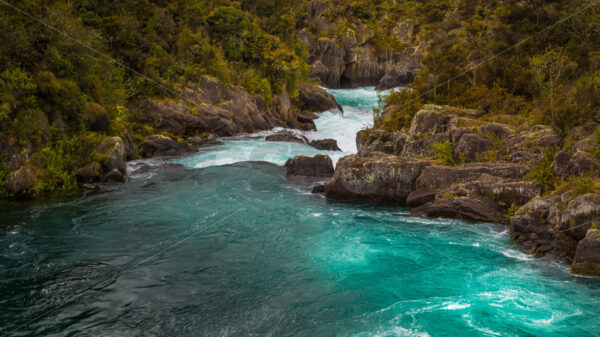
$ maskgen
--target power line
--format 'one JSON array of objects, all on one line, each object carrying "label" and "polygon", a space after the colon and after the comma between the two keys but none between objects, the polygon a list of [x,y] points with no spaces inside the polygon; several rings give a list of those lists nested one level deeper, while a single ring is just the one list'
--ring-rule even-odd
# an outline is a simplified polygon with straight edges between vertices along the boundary
[{"label": "power line", "polygon": [[[105,287],[124,273],[134,269],[146,263],[156,257],[178,246],[201,233],[197,231],[185,236],[185,237],[141,260],[118,271],[109,277],[100,281],[85,289],[79,293],[60,304],[42,313],[22,324],[3,334],[2,336],[8,336],[36,321],[60,309],[85,295],[96,288],[103,288]],[[219,224],[225,220],[239,214],[248,209],[242,209],[228,215],[213,224],[214,225]]]},{"label": "power line", "polygon": [[404,107],[409,104],[442,87],[449,84],[455,80],[475,70],[481,66],[505,54],[523,44],[533,39],[543,33],[555,27],[580,14],[594,6],[600,4],[600,0],[599,0],[579,10],[535,33],[525,38],[513,45],[503,50],[502,51],[487,58],[459,74],[447,80],[440,82],[418,96],[409,100],[399,107]]},{"label": "power line", "polygon": [[42,20],[41,20],[19,8],[3,0],[0,0],[1,3],[34,21],[39,23],[73,41],[102,57],[147,80],[161,89],[182,99],[194,105],[199,107],[200,105],[178,92],[140,72],[91,46],[84,42],[61,30]]}]

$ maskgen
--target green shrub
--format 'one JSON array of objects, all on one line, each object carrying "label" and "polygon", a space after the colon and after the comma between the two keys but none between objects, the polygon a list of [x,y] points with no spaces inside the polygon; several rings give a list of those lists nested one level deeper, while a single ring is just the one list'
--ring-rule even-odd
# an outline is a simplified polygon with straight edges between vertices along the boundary
[{"label": "green shrub", "polygon": [[544,193],[549,192],[555,190],[556,184],[554,173],[554,152],[550,152],[545,154],[544,159],[535,165],[528,174],[527,177],[533,180],[535,185],[541,187]]},{"label": "green shrub", "polygon": [[457,164],[454,158],[453,150],[455,145],[449,140],[443,143],[434,144],[432,145],[437,164],[448,166],[456,166]]}]

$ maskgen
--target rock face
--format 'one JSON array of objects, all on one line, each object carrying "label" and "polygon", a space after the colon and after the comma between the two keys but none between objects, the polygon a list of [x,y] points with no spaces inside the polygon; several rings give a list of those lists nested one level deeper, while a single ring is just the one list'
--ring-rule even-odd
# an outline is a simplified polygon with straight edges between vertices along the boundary
[{"label": "rock face", "polygon": [[298,105],[304,110],[318,113],[336,109],[343,113],[343,108],[339,105],[333,96],[323,89],[316,86],[304,84],[297,84],[298,92]]},{"label": "rock face", "polygon": [[290,159],[285,163],[286,172],[286,176],[291,177],[299,177],[297,176],[307,177],[324,178],[333,176],[334,170],[332,161],[328,156],[318,155],[314,157],[298,156]]},{"label": "rock face", "polygon": [[174,141],[172,138],[161,135],[153,135],[145,138],[139,146],[141,155],[145,158],[172,156],[179,156],[197,152],[197,149],[187,144]]},{"label": "rock face", "polygon": [[405,206],[409,194],[416,189],[416,181],[424,168],[430,165],[429,162],[386,155],[377,156],[366,158],[353,155],[341,159],[338,163],[333,179],[326,184],[326,196],[335,199],[348,201]]},{"label": "rock face", "polygon": [[32,169],[28,166],[23,166],[17,170],[12,172],[8,177],[5,188],[12,194],[16,196],[19,196],[26,193],[30,189],[34,186],[35,181],[36,177]]},{"label": "rock face", "polygon": [[[393,33],[398,39],[409,46],[400,52],[390,48],[383,48],[372,39],[376,36],[360,19],[348,20],[341,17],[331,18],[324,13],[330,5],[320,0],[313,0],[308,3],[306,21],[315,27],[317,32],[313,33],[307,29],[303,29],[298,32],[299,39],[308,47],[310,54],[307,61],[310,66],[311,78],[331,88],[377,85],[377,90],[382,90],[411,83],[415,76],[417,71],[422,67],[421,62],[426,48],[410,46],[413,37],[414,25],[408,21],[398,24]],[[335,28],[342,29],[338,34],[332,35],[330,30]]]},{"label": "rock face", "polygon": [[136,120],[142,123],[150,125],[156,130],[161,132],[165,131],[181,137],[192,137],[199,134],[210,133],[219,136],[231,136],[239,134],[271,129],[275,127],[301,128],[308,130],[314,129],[314,125],[308,125],[300,124],[298,120],[298,111],[303,107],[312,111],[323,111],[339,107],[334,98],[321,88],[305,84],[300,85],[301,90],[299,98],[292,102],[286,93],[274,96],[273,103],[269,106],[260,96],[250,96],[241,89],[223,83],[211,77],[203,77],[198,83],[196,87],[188,87],[185,92],[187,103],[170,99],[157,100],[153,99],[142,99],[134,102],[130,108]]},{"label": "rock face", "polygon": [[479,196],[477,197],[454,197],[446,199],[439,199],[433,202],[427,203],[413,210],[412,214],[430,217],[438,217],[453,218],[474,221],[481,221],[501,223],[507,222],[503,214],[499,205],[489,198]]},{"label": "rock face", "polygon": [[106,156],[107,158],[106,162],[102,164],[103,172],[109,172],[116,169],[122,174],[126,174],[126,152],[123,140],[119,137],[111,137],[104,140],[97,146],[96,152]]},{"label": "rock face", "polygon": [[600,275],[600,229],[590,229],[583,240],[579,242],[574,260],[572,266],[572,272],[577,274],[588,275]]}]

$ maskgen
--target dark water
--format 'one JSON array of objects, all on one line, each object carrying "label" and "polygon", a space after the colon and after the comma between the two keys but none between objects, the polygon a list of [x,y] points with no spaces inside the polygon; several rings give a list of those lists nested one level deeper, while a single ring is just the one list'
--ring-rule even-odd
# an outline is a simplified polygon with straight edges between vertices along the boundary
[{"label": "dark water", "polygon": [[403,210],[336,203],[308,193],[306,188],[287,185],[281,167],[263,163],[239,163],[226,166],[195,169],[189,158],[183,160],[190,168],[157,168],[146,174],[133,174],[130,182],[109,192],[89,195],[75,200],[0,205],[0,335],[29,336],[498,336],[598,336],[600,329],[600,279],[570,276],[567,265],[532,259],[512,245],[505,226],[408,217]]}]

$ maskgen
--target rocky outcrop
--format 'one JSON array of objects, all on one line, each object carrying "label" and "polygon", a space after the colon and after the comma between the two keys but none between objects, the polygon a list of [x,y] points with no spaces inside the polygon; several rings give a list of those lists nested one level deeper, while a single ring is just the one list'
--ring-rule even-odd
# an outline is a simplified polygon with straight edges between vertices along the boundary
[{"label": "rocky outcrop", "polygon": [[153,135],[145,138],[139,146],[140,154],[145,158],[157,157],[176,156],[186,155],[197,152],[198,150],[188,144],[175,141],[172,138],[161,135]]},{"label": "rocky outcrop", "polygon": [[[382,44],[373,40],[376,34],[360,20],[338,17],[332,18],[324,13],[330,5],[320,0],[313,0],[308,3],[306,22],[317,29],[314,33],[305,28],[298,32],[299,39],[308,47],[310,54],[307,61],[310,66],[311,78],[331,88],[377,85],[377,90],[382,90],[405,85],[412,82],[418,70],[422,67],[421,62],[426,48],[411,46],[413,37],[414,21],[404,21],[396,26],[390,34],[400,42],[404,43],[408,46],[400,51],[390,47],[382,48]],[[332,29],[336,29],[336,34],[332,34]],[[330,7],[331,12],[337,10]]]},{"label": "rocky outcrop", "polygon": [[600,270],[595,269],[595,258],[600,255],[600,248],[597,244],[594,232],[596,226],[600,225],[600,195],[591,193],[579,196],[571,200],[573,193],[567,192],[561,195],[544,198],[539,197],[532,200],[518,210],[516,214],[510,219],[511,227],[511,235],[514,240],[533,253],[540,256],[549,254],[563,257],[568,260],[573,260],[573,273],[600,275]]},{"label": "rocky outcrop", "polygon": [[336,109],[343,113],[343,108],[338,104],[334,97],[325,90],[317,86],[305,84],[297,84],[298,92],[298,98],[295,100],[302,110],[314,113],[318,113]]},{"label": "rocky outcrop", "polygon": [[366,158],[355,155],[343,158],[338,161],[334,177],[331,181],[326,184],[326,196],[338,200],[404,206],[410,193],[416,189],[416,181],[424,168],[430,165],[428,161],[415,160],[382,154]]},{"label": "rocky outcrop", "polygon": [[334,174],[334,169],[332,161],[328,156],[322,155],[317,155],[313,157],[298,156],[288,160],[285,165],[287,177],[302,177],[325,178],[330,177]]},{"label": "rocky outcrop", "polygon": [[594,172],[599,169],[598,165],[589,153],[582,151],[576,151],[572,156],[566,151],[560,151],[555,155],[554,166],[554,174],[566,180],[567,176],[577,175]]},{"label": "rocky outcrop", "polygon": [[122,174],[126,174],[126,152],[123,140],[119,137],[111,137],[103,140],[96,148],[96,152],[106,157],[102,164],[103,172],[109,172],[116,169]]},{"label": "rocky outcrop", "polygon": [[23,166],[15,171],[11,172],[8,177],[5,187],[12,195],[16,196],[20,196],[27,193],[34,185],[36,178],[35,174],[32,168],[28,166]]},{"label": "rocky outcrop", "polygon": [[588,275],[600,275],[600,229],[589,229],[584,239],[580,241],[577,247],[576,254],[572,266],[572,272],[577,274]]},{"label": "rocky outcrop", "polygon": [[507,222],[503,214],[501,207],[491,199],[481,196],[470,197],[453,197],[445,199],[438,199],[432,202],[427,203],[413,210],[412,214],[429,217],[440,217],[451,218],[474,221],[481,221],[501,223]]},{"label": "rocky outcrop", "polygon": [[485,174],[493,177],[517,180],[524,179],[529,170],[527,166],[517,164],[502,162],[493,162],[491,163],[473,163],[454,167],[448,166],[432,165],[424,169],[416,182],[419,187],[424,190],[432,190],[446,188],[454,184],[461,183],[472,183],[478,180]]}]

